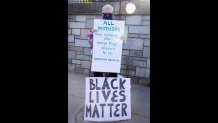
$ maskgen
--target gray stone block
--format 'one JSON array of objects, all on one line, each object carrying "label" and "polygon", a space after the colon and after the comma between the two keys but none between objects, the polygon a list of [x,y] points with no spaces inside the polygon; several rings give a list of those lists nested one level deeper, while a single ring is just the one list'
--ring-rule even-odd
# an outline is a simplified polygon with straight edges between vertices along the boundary
[{"label": "gray stone block", "polygon": [[129,33],[133,33],[142,34],[150,34],[150,26],[129,26]]},{"label": "gray stone block", "polygon": [[148,37],[147,38],[151,39],[150,38],[150,34],[146,36]]},{"label": "gray stone block", "polygon": [[127,65],[133,65],[134,58],[133,57],[129,57],[128,62],[127,60]]},{"label": "gray stone block", "polygon": [[120,19],[119,15],[114,15],[113,18],[113,20],[119,20]]},{"label": "gray stone block", "polygon": [[70,22],[75,21],[76,21],[76,16],[72,15],[71,15],[69,16],[68,17]]},{"label": "gray stone block", "polygon": [[75,39],[75,46],[84,47],[90,47],[89,42],[88,44],[88,40],[85,40]]},{"label": "gray stone block", "polygon": [[130,70],[135,71],[136,69],[136,67],[134,66],[127,66],[127,70]]},{"label": "gray stone block", "polygon": [[89,19],[95,19],[97,17],[94,15],[87,15],[86,17],[87,21]]},{"label": "gray stone block", "polygon": [[83,74],[84,72],[85,71],[81,68],[77,67],[75,67],[74,72],[76,73]]},{"label": "gray stone block", "polygon": [[146,20],[149,21],[150,20],[150,16],[143,16],[142,20]]},{"label": "gray stone block", "polygon": [[146,75],[146,69],[144,68],[136,67],[136,76],[141,77],[145,77]]},{"label": "gray stone block", "polygon": [[72,29],[72,34],[75,35],[80,35],[80,29]]},{"label": "gray stone block", "polygon": [[144,46],[148,46],[149,48],[150,44],[150,39],[144,39]]},{"label": "gray stone block", "polygon": [[68,35],[71,34],[72,34],[71,31],[71,29],[68,29]]},{"label": "gray stone block", "polygon": [[139,34],[139,38],[144,38],[149,39],[150,37],[150,35],[148,34]]},{"label": "gray stone block", "polygon": [[70,58],[68,58],[68,64],[71,64],[72,63],[72,59]]},{"label": "gray stone block", "polygon": [[89,75],[90,70],[88,69],[84,69],[84,73],[85,75]]},{"label": "gray stone block", "polygon": [[70,43],[68,43],[68,52],[70,49]]},{"label": "gray stone block", "polygon": [[134,58],[129,56],[122,56],[121,64],[128,65],[133,65],[133,62]]},{"label": "gray stone block", "polygon": [[68,30],[70,27],[69,18],[68,21]]},{"label": "gray stone block", "polygon": [[117,16],[117,20],[125,20],[126,16],[124,16],[120,15],[122,16]]},{"label": "gray stone block", "polygon": [[80,39],[88,39],[87,36],[87,35],[90,31],[90,29],[81,29],[81,32]]},{"label": "gray stone block", "polygon": [[72,51],[70,48],[71,47],[74,45],[72,43],[68,43],[68,52],[69,50]]},{"label": "gray stone block", "polygon": [[83,55],[83,52],[78,51],[77,50],[76,55]]},{"label": "gray stone block", "polygon": [[69,22],[77,21],[75,19],[69,19]]},{"label": "gray stone block", "polygon": [[128,38],[126,42],[127,43],[123,43],[123,49],[127,49],[138,50],[143,50],[143,39],[137,38]]},{"label": "gray stone block", "polygon": [[142,51],[140,51],[130,50],[130,56],[141,57],[142,57]]},{"label": "gray stone block", "polygon": [[85,54],[82,58],[82,60],[87,61],[91,61],[91,56],[87,56]]},{"label": "gray stone block", "polygon": [[126,24],[131,25],[141,25],[142,16],[138,15],[132,15],[130,16],[126,16]]},{"label": "gray stone block", "polygon": [[150,25],[150,21],[142,21],[142,25],[148,25],[146,26]]},{"label": "gray stone block", "polygon": [[75,35],[75,39],[80,39],[80,35]]},{"label": "gray stone block", "polygon": [[86,28],[93,28],[94,26],[94,19],[87,19],[86,24]]},{"label": "gray stone block", "polygon": [[147,75],[144,77],[149,78],[150,78],[150,69],[146,69],[145,75]]},{"label": "gray stone block", "polygon": [[74,35],[68,35],[68,42],[74,42]]},{"label": "gray stone block", "polygon": [[77,68],[81,68],[81,65],[79,64],[75,64]]},{"label": "gray stone block", "polygon": [[91,49],[87,48],[84,48],[84,54],[87,55],[91,55]]},{"label": "gray stone block", "polygon": [[72,63],[77,64],[81,64],[81,60],[78,60],[74,59],[73,58]]},{"label": "gray stone block", "polygon": [[91,67],[91,63],[88,61],[82,61],[82,68],[90,69]]},{"label": "gray stone block", "polygon": [[127,50],[122,50],[122,55],[129,55],[129,51]]},{"label": "gray stone block", "polygon": [[78,55],[77,54],[76,59],[79,59],[85,61],[90,61],[91,59],[91,57],[90,56],[82,55]]},{"label": "gray stone block", "polygon": [[150,59],[147,59],[147,66],[145,67],[150,68]]},{"label": "gray stone block", "polygon": [[83,48],[82,47],[78,47],[73,45],[70,45],[70,50],[78,51],[82,52],[83,50]]},{"label": "gray stone block", "polygon": [[128,34],[128,37],[131,38],[138,38],[139,36],[139,34]]},{"label": "gray stone block", "polygon": [[150,47],[144,47],[143,52],[143,57],[151,58],[150,57]]},{"label": "gray stone block", "polygon": [[76,59],[78,59],[82,60],[83,55],[76,55]]},{"label": "gray stone block", "polygon": [[140,57],[135,57],[134,60],[141,61],[146,61],[146,58],[142,57],[138,58]]},{"label": "gray stone block", "polygon": [[121,65],[121,69],[127,69],[127,65]]},{"label": "gray stone block", "polygon": [[128,25],[125,25],[124,30],[124,34],[128,34],[129,33],[129,29]]},{"label": "gray stone block", "polygon": [[74,72],[75,66],[75,64],[68,64],[68,71],[70,72]]},{"label": "gray stone block", "polygon": [[68,58],[75,58],[75,51],[68,51]]},{"label": "gray stone block", "polygon": [[70,22],[70,28],[85,28],[85,22]]},{"label": "gray stone block", "polygon": [[77,15],[76,17],[76,21],[86,21],[86,16],[84,15]]},{"label": "gray stone block", "polygon": [[129,76],[135,76],[135,71],[129,70],[127,70],[126,74]]},{"label": "gray stone block", "polygon": [[121,72],[120,70],[121,75],[127,75],[127,70],[122,70],[121,68]]},{"label": "gray stone block", "polygon": [[138,61],[134,60],[133,62],[133,66],[142,67],[146,67],[146,62],[144,61]]}]

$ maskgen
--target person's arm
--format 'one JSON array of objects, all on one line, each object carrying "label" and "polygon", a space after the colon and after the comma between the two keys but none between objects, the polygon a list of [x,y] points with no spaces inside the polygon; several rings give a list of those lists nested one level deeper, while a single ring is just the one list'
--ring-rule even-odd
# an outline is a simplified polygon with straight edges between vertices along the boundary
[{"label": "person's arm", "polygon": [[93,29],[91,29],[87,36],[88,37],[88,41],[92,48],[93,42],[93,33],[97,32],[97,30]]},{"label": "person's arm", "polygon": [[124,30],[124,35],[119,38],[125,42],[123,43],[126,43],[128,36],[128,34],[126,30]]},{"label": "person's arm", "polygon": [[121,40],[126,41],[127,39],[127,35],[124,35],[120,37]]},{"label": "person's arm", "polygon": [[87,35],[89,44],[92,46],[93,34],[94,33],[90,33]]}]

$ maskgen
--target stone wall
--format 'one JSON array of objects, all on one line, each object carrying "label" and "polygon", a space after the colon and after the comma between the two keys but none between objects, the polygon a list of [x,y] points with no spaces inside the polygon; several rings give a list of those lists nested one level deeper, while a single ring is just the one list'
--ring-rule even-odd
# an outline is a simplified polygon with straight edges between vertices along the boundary
[{"label": "stone wall", "polygon": [[[122,59],[121,72],[120,74],[126,77],[130,77],[134,83],[144,84],[148,84],[150,81],[150,15],[115,15],[114,18],[116,20],[125,20],[125,30],[128,35],[127,41],[123,43]],[[90,65],[91,55],[87,38],[87,34],[89,30],[93,27],[94,19],[100,19],[102,15],[68,15],[68,56],[69,70],[74,72],[89,75],[91,64]]]}]

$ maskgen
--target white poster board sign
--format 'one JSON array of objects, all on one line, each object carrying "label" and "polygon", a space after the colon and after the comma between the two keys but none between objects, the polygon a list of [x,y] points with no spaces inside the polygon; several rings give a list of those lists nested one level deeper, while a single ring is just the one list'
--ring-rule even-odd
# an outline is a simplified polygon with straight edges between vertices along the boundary
[{"label": "white poster board sign", "polygon": [[85,104],[84,115],[84,120],[87,121],[114,121],[131,119],[131,101],[130,88],[131,90],[130,82],[130,78],[116,78],[108,77],[110,78],[100,77],[87,77],[86,80]]},{"label": "white poster board sign", "polygon": [[120,73],[121,62],[122,48],[123,41],[119,38],[124,35],[124,29],[125,21],[107,20],[95,19],[94,22],[94,29],[95,29],[99,32],[94,33],[93,38],[93,49],[92,62],[91,71],[102,72],[109,72]]}]

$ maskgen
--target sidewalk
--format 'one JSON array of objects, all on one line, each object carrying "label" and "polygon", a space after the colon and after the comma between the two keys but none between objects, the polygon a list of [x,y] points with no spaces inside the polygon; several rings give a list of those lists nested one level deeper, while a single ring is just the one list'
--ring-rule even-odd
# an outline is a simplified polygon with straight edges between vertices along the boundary
[{"label": "sidewalk", "polygon": [[[71,73],[72,72],[68,72],[68,123],[94,123],[94,122],[83,121],[83,115],[84,111],[83,107],[85,103],[85,77],[87,77],[86,75]],[[116,123],[150,123],[150,88],[144,86],[133,84],[131,84],[131,105],[132,115],[132,119],[130,120],[117,121]]]}]

